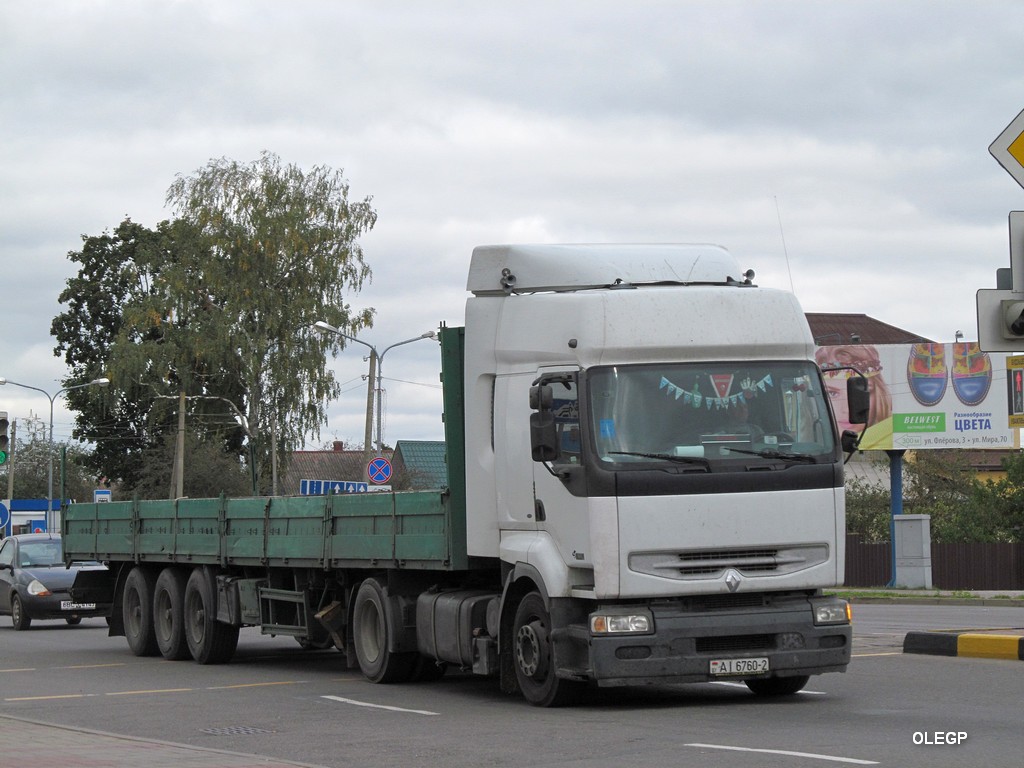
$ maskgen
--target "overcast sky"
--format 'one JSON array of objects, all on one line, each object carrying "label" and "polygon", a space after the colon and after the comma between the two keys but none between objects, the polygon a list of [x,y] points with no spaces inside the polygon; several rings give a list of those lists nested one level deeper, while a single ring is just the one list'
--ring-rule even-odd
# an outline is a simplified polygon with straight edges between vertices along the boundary
[{"label": "overcast sky", "polygon": [[[474,245],[510,242],[715,242],[730,248],[761,285],[794,290],[806,311],[858,312],[940,341],[976,337],[975,291],[995,286],[995,269],[1009,265],[1007,212],[1024,207],[1024,192],[988,153],[988,146],[1024,107],[1024,5],[1018,1],[827,2],[668,2],[580,0],[525,2],[82,0],[4,0],[0,5],[0,256],[3,264],[0,312],[0,376],[56,393],[66,370],[48,331],[81,237],[111,230],[127,216],[149,227],[170,216],[163,199],[176,174],[191,174],[217,156],[249,163],[266,149],[299,166],[325,165],[345,171],[355,200],[371,195],[380,220],[362,243],[375,278],[351,303],[377,309],[377,323],[361,337],[380,348],[463,318],[468,260]],[[385,357],[385,440],[442,438],[437,345],[426,340],[394,350]],[[365,402],[363,350],[355,345],[332,363],[347,393],[330,407],[330,421],[313,447],[335,438],[361,443]],[[36,392],[0,387],[0,410],[48,417],[49,401]],[[73,419],[56,401],[55,438],[68,437]]]}]

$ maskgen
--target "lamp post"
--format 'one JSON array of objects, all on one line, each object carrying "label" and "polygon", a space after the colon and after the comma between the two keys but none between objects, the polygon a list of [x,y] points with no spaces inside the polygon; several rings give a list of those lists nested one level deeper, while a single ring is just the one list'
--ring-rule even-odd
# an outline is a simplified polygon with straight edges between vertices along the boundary
[{"label": "lamp post", "polygon": [[376,438],[377,446],[377,455],[379,458],[382,454],[382,410],[383,388],[381,383],[383,379],[382,370],[382,364],[384,356],[390,349],[424,339],[437,339],[437,334],[433,331],[429,331],[424,333],[417,337],[397,342],[390,345],[380,352],[377,358],[377,434]]},{"label": "lamp post", "polygon": [[48,485],[46,523],[48,532],[53,533],[53,464],[54,442],[53,438],[54,416],[54,403],[57,397],[66,392],[91,386],[107,387],[111,381],[104,376],[85,383],[62,388],[51,396],[47,391],[37,387],[20,383],[0,377],[0,385],[9,384],[39,392],[46,396],[49,401],[49,429],[48,444],[49,448],[48,463]]},{"label": "lamp post", "polygon": [[377,422],[376,437],[376,454],[379,458],[382,454],[382,399],[383,393],[381,367],[383,358],[390,349],[424,339],[436,339],[438,334],[434,331],[426,332],[416,337],[397,342],[386,347],[379,354],[375,346],[343,332],[339,329],[319,320],[313,326],[316,330],[337,335],[366,347],[370,350],[370,360],[364,442],[364,456],[368,465],[373,437],[373,403],[376,396],[376,418]]}]

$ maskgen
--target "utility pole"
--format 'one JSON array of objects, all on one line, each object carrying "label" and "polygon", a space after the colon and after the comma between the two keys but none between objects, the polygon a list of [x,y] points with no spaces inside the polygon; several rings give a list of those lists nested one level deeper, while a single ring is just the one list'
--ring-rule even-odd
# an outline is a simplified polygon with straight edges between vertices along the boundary
[{"label": "utility pole", "polygon": [[276,414],[272,415],[271,428],[271,465],[272,473],[271,494],[277,496],[278,476],[278,458]]},{"label": "utility pole", "polygon": [[16,420],[11,420],[10,431],[10,449],[8,452],[8,461],[7,466],[8,470],[7,489],[7,499],[13,500],[14,496],[14,461],[16,450]]},{"label": "utility pole", "polygon": [[178,428],[176,444],[174,466],[172,474],[171,492],[169,498],[174,499],[183,497],[184,452],[185,446],[185,416],[186,396],[183,389],[179,396]]},{"label": "utility pole", "polygon": [[[369,369],[367,393],[367,399],[363,455],[364,474],[369,472],[368,468],[373,454],[373,417],[374,399],[376,392],[376,368],[377,356],[376,349],[371,347],[369,359]],[[368,473],[365,478],[369,481]]]}]

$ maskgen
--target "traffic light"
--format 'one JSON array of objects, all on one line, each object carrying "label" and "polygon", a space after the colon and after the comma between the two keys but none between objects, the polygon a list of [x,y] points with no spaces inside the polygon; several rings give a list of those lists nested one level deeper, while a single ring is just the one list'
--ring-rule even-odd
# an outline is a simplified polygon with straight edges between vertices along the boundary
[{"label": "traffic light", "polygon": [[8,413],[4,411],[0,411],[0,465],[6,464],[8,456],[9,446],[9,434],[8,436],[9,426]]},{"label": "traffic light", "polygon": [[1019,339],[1024,338],[1024,301],[1012,299],[1004,299],[1000,301],[1003,314],[1003,337],[1006,339]]},{"label": "traffic light", "polygon": [[1020,354],[1024,353],[1024,293],[1016,293],[1008,289],[982,289],[977,292],[978,337],[980,348],[987,352],[1004,352]]}]

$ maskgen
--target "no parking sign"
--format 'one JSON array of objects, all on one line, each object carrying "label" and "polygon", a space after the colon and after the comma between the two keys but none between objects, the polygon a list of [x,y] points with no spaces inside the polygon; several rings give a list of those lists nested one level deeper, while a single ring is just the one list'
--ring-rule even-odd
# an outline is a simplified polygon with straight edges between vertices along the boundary
[{"label": "no parking sign", "polygon": [[367,466],[367,476],[371,483],[382,484],[386,483],[391,479],[392,473],[392,467],[390,461],[384,457],[377,457],[369,462]]}]

